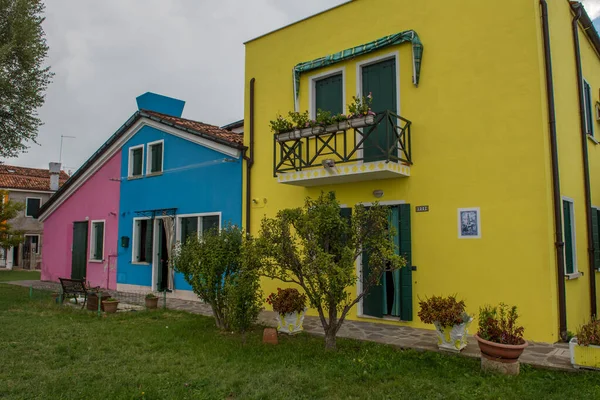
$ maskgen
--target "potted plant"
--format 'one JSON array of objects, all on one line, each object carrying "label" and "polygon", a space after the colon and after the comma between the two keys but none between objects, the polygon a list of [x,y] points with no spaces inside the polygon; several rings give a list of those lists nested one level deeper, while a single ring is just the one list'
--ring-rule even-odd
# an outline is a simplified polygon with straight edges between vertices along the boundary
[{"label": "potted plant", "polygon": [[147,309],[157,309],[158,303],[159,298],[152,293],[148,293],[145,297],[145,305]]},{"label": "potted plant", "polygon": [[118,300],[114,298],[110,297],[106,300],[102,301],[102,306],[105,312],[108,313],[116,313],[118,308],[119,300]]},{"label": "potted plant", "polygon": [[359,128],[374,124],[374,118],[376,114],[371,110],[371,106],[373,97],[370,92],[366,97],[364,96],[360,98],[353,96],[353,102],[350,104],[348,106],[350,117],[348,120],[349,125],[354,128]]},{"label": "potted plant", "polygon": [[306,306],[307,298],[305,294],[301,294],[298,290],[293,288],[283,289],[278,288],[276,293],[271,293],[267,299],[267,303],[272,305],[273,309],[277,314],[277,321],[278,323],[277,330],[284,333],[293,334],[303,331],[303,322],[306,310]]},{"label": "potted plant", "polygon": [[576,368],[583,368],[600,370],[600,321],[592,318],[592,321],[580,327],[576,332],[576,336],[570,340],[569,345],[571,360],[572,365]]},{"label": "potted plant", "polygon": [[102,311],[104,311],[104,301],[111,297],[109,293],[105,292],[101,292],[99,288],[94,288],[89,291],[87,298],[87,302],[86,306],[87,310],[94,311],[98,311],[98,299],[100,296],[100,306]]},{"label": "potted plant", "polygon": [[524,327],[517,325],[518,314],[516,306],[510,307],[503,303],[495,307],[489,306],[485,306],[479,309],[479,329],[475,337],[478,343],[482,356],[489,360],[505,363],[516,363],[524,350],[528,346],[528,342],[523,338]]},{"label": "potted plant", "polygon": [[466,307],[464,301],[458,301],[455,296],[441,297],[443,296],[434,296],[419,302],[420,306],[419,317],[424,323],[434,324],[438,338],[438,347],[441,349],[459,352],[467,346],[467,333],[468,327],[472,321],[472,317],[467,314],[465,310]]}]

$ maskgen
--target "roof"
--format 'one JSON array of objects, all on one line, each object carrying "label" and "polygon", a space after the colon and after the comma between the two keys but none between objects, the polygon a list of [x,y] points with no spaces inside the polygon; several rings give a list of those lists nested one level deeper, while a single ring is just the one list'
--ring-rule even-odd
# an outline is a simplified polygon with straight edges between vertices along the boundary
[{"label": "roof", "polygon": [[145,117],[163,124],[233,148],[241,150],[246,149],[243,145],[243,135],[224,130],[216,126],[182,118],[167,115],[152,111],[145,110],[141,110],[134,113],[98,150],[86,161],[82,165],[59,189],[40,209],[38,215],[41,215],[60,199],[62,195],[82,177],[110,149],[138,120]]},{"label": "roof", "polygon": [[236,121],[223,126],[220,128],[230,131],[234,129],[243,127],[244,125],[244,119],[243,119]]},{"label": "roof", "polygon": [[582,4],[577,1],[570,1],[571,9],[576,13],[578,9],[581,9],[582,13],[579,21],[598,55],[600,58],[600,36],[598,32],[594,26],[592,21],[589,15]]},{"label": "roof", "polygon": [[[50,174],[48,169],[42,169],[23,167],[13,166],[4,164],[0,164],[0,188],[5,189],[34,190],[32,191],[50,191]],[[63,184],[69,177],[64,171],[61,171],[59,178],[59,185]]]}]

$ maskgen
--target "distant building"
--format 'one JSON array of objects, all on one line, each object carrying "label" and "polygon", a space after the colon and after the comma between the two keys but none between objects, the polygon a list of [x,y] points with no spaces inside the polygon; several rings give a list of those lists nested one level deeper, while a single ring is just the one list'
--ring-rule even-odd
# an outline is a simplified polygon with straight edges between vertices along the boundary
[{"label": "distant building", "polygon": [[244,132],[244,119],[222,126],[221,128],[235,133],[243,134]]},{"label": "distant building", "polygon": [[13,229],[23,231],[25,236],[23,243],[16,248],[6,249],[0,249],[0,267],[11,268],[16,267],[30,269],[40,269],[42,257],[42,246],[43,224],[38,219],[38,212],[41,207],[59,187],[69,178],[65,171],[60,171],[60,164],[51,163],[52,170],[22,167],[0,164],[0,191],[8,191],[8,200],[25,203],[25,209],[14,219],[9,221]]}]

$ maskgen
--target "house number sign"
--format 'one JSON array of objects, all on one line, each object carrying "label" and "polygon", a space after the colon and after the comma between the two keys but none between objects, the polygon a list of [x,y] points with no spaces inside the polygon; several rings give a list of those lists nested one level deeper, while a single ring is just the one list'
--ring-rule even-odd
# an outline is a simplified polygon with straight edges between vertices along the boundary
[{"label": "house number sign", "polygon": [[429,206],[427,205],[423,205],[425,206],[416,206],[416,212],[429,212]]}]

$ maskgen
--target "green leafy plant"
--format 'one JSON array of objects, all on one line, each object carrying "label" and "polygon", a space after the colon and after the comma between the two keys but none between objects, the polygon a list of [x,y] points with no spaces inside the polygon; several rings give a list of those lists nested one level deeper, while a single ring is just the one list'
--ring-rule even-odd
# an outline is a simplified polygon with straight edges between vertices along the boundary
[{"label": "green leafy plant", "polygon": [[297,289],[293,288],[282,289],[278,288],[276,293],[271,293],[266,300],[268,304],[272,305],[274,311],[280,314],[286,314],[295,312],[300,313],[306,308],[307,298],[305,294],[299,292]]},{"label": "green leafy plant", "polygon": [[518,314],[516,305],[511,307],[501,302],[498,306],[485,306],[480,308],[479,315],[479,327],[478,336],[486,340],[500,344],[515,345],[520,345],[524,343],[524,327],[517,325]]},{"label": "green leafy plant", "polygon": [[581,326],[577,330],[576,335],[578,344],[584,346],[589,346],[591,345],[600,346],[600,321],[594,318],[590,322]]},{"label": "green leafy plant", "polygon": [[[334,192],[323,193],[316,199],[306,198],[304,207],[279,211],[275,218],[264,218],[252,254],[254,264],[259,266],[261,275],[298,285],[306,295],[311,306],[316,309],[325,333],[325,344],[327,349],[336,348],[336,336],[348,313],[369,291],[372,287],[378,285],[384,272],[397,270],[405,265],[406,261],[396,253],[388,225],[389,208],[375,204],[368,208],[362,205],[356,205],[350,218],[343,216]],[[370,273],[363,278],[362,290],[355,295],[353,289],[357,281],[355,262],[366,251],[369,255]]]},{"label": "green leafy plant", "polygon": [[458,301],[455,296],[441,297],[443,296],[432,296],[432,297],[419,301],[420,309],[418,313],[419,318],[425,323],[432,324],[436,322],[442,327],[450,327],[461,324],[470,320],[470,316],[465,311],[466,307],[464,301]]},{"label": "green leafy plant", "polygon": [[256,270],[245,265],[242,271],[232,276],[226,286],[226,318],[229,324],[229,327],[243,334],[245,343],[246,338],[245,333],[256,321],[262,309],[263,301],[263,293],[260,286],[260,277]]},{"label": "green leafy plant", "polygon": [[111,297],[105,300],[103,301],[108,302],[118,302],[119,300]]},{"label": "green leafy plant", "polygon": [[147,293],[149,294],[146,294],[145,298],[148,299],[153,299],[158,297],[152,293]]},{"label": "green leafy plant", "polygon": [[332,114],[330,111],[326,111],[319,109],[317,112],[316,121],[318,125],[323,126],[327,126],[332,124],[333,123]]},{"label": "green leafy plant", "polygon": [[289,112],[288,115],[291,120],[294,127],[294,128],[301,129],[308,127],[310,119],[308,110],[303,113],[297,112]]},{"label": "green leafy plant", "polygon": [[275,120],[270,121],[270,126],[272,131],[277,134],[278,133],[287,132],[293,130],[294,126],[292,122],[278,114]]},{"label": "green leafy plant", "polygon": [[335,123],[343,122],[348,120],[348,117],[344,114],[337,114],[332,117],[332,121]]},{"label": "green leafy plant", "polygon": [[375,114],[371,111],[371,107],[373,98],[371,92],[367,96],[363,96],[359,98],[355,96],[352,97],[353,101],[352,103],[348,105],[348,109],[349,113],[352,117],[360,117],[369,115],[373,115]]},{"label": "green leafy plant", "polygon": [[24,241],[24,232],[19,230],[15,230],[9,221],[17,217],[20,211],[22,211],[25,207],[24,203],[11,200],[4,201],[8,198],[8,191],[0,190],[0,248],[7,250],[13,247],[16,247]]}]

